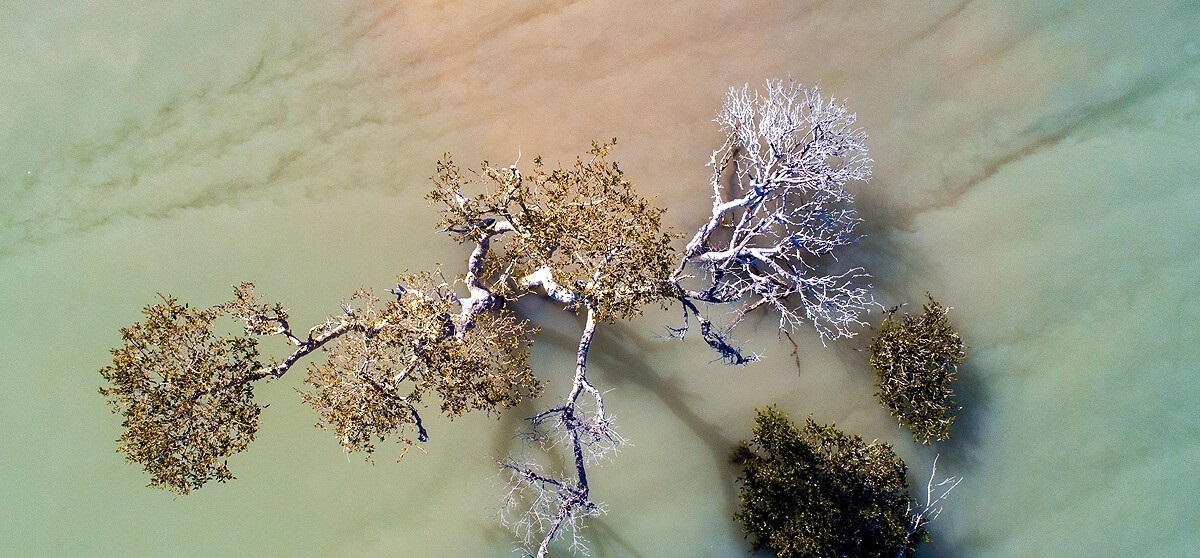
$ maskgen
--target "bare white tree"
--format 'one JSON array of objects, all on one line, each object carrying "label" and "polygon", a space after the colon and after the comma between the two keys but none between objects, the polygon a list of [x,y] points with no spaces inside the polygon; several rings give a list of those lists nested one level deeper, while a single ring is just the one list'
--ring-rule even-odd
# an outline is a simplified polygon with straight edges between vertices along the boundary
[{"label": "bare white tree", "polygon": [[[756,359],[731,342],[728,332],[748,314],[763,306],[778,311],[780,330],[791,331],[805,323],[812,324],[824,341],[854,335],[854,326],[864,324],[858,317],[873,301],[864,282],[868,275],[861,267],[837,270],[837,248],[857,242],[856,225],[861,221],[850,205],[854,197],[844,188],[848,182],[869,180],[872,160],[867,156],[866,135],[843,102],[823,97],[818,87],[804,88],[792,82],[767,81],[765,95],[747,87],[731,89],[716,120],[727,134],[727,140],[711,158],[713,202],[710,217],[694,234],[673,277],[677,284],[695,283],[699,286],[681,289],[685,320],[683,327],[671,330],[680,338],[688,327],[689,314],[700,322],[702,338],[729,364],[743,364]],[[735,305],[730,322],[722,327],[716,326],[696,305]]]}]

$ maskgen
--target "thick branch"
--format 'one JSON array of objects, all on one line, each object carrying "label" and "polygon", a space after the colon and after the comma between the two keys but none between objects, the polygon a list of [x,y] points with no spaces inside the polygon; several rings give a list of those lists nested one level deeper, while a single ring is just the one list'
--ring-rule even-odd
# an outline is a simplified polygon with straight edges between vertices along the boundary
[{"label": "thick branch", "polygon": [[465,281],[470,293],[467,298],[459,299],[460,311],[454,320],[456,336],[461,339],[474,321],[475,316],[494,307],[497,302],[497,298],[491,290],[482,283],[483,265],[490,248],[490,243],[493,236],[514,230],[511,224],[507,220],[497,223],[494,219],[482,225],[487,228],[480,238],[476,241],[476,245],[468,259]]},{"label": "thick branch", "polygon": [[577,300],[576,296],[573,292],[554,281],[550,267],[542,267],[537,270],[523,277],[519,280],[519,284],[524,288],[529,289],[534,289],[541,287],[551,299],[570,307],[574,306]]},{"label": "thick branch", "polygon": [[595,314],[593,309],[587,308],[585,325],[577,351],[576,368],[572,387],[567,405],[568,409],[573,412],[576,402],[580,394],[585,390],[593,396],[598,409],[597,413],[600,419],[603,419],[603,402],[601,394],[587,379],[586,374],[587,358],[596,327]]},{"label": "thick branch", "polygon": [[330,328],[317,333],[320,328],[327,327],[329,323],[319,325],[311,329],[306,340],[300,341],[293,336],[287,334],[290,340],[296,340],[297,347],[292,353],[282,361],[263,368],[255,373],[256,379],[269,377],[279,379],[294,365],[303,358],[319,349],[326,344],[346,333],[356,330],[362,331],[367,329],[360,324],[356,324],[354,321],[343,318]]},{"label": "thick branch", "polygon": [[683,325],[678,328],[667,327],[673,338],[683,339],[690,326],[691,315],[699,322],[702,339],[713,349],[717,351],[722,361],[731,365],[745,365],[758,359],[757,355],[745,355],[741,348],[733,345],[726,332],[717,327],[704,315],[693,301],[696,297],[686,294],[678,298],[684,308],[683,319]]},{"label": "thick branch", "polygon": [[359,377],[379,393],[390,400],[402,404],[408,411],[413,420],[413,424],[418,433],[418,441],[423,442],[428,442],[428,434],[423,425],[423,422],[415,406],[408,398],[400,396],[393,390],[381,384],[373,378],[368,373],[360,373]]}]

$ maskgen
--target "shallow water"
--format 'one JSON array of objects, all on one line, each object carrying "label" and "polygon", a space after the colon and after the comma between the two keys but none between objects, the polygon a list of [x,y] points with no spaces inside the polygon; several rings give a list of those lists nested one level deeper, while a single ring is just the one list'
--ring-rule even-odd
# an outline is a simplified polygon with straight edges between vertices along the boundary
[{"label": "shallow water", "polygon": [[[449,150],[460,160],[570,160],[594,139],[621,138],[615,157],[642,191],[657,195],[674,227],[690,230],[707,210],[704,163],[721,138],[710,121],[727,86],[788,75],[848,99],[869,133],[876,174],[858,198],[869,236],[851,257],[870,268],[882,303],[917,302],[926,289],[954,308],[951,316],[971,346],[955,439],[934,449],[914,446],[874,401],[860,338],[824,349],[810,330],[799,333],[800,365],[764,322],[754,342],[766,359],[746,369],[723,369],[694,341],[680,346],[654,338],[677,314],[658,311],[600,333],[593,368],[632,447],[593,474],[593,492],[610,510],[588,530],[598,556],[747,556],[731,512],[735,490],[725,456],[765,402],[895,444],[919,484],[939,450],[941,471],[966,476],[935,528],[928,556],[1183,556],[1199,549],[1200,481],[1194,473],[1200,429],[1200,296],[1200,68],[1200,6],[1196,2],[788,3],[752,10],[689,1],[632,11],[585,0],[525,8],[459,3],[220,2],[184,7],[126,2],[4,3],[0,23],[0,192],[0,343],[8,386],[0,395],[1,538],[12,555],[81,556],[506,556],[512,542],[497,525],[493,458],[514,449],[511,434],[534,405],[500,417],[434,421],[426,448],[392,464],[384,450],[374,466],[344,455],[293,393],[295,377],[259,389],[269,406],[259,440],[232,464],[239,479],[179,499],[143,488],[146,479],[112,450],[120,426],[96,393],[108,349],[158,290],[200,305],[219,302],[233,282],[253,278],[264,293],[289,305],[298,324],[318,320],[357,286],[388,287],[395,273],[461,261],[462,250],[431,233],[434,217],[422,198],[435,159]],[[534,310],[545,331],[534,357],[552,397],[567,380],[578,324],[560,312]]]}]

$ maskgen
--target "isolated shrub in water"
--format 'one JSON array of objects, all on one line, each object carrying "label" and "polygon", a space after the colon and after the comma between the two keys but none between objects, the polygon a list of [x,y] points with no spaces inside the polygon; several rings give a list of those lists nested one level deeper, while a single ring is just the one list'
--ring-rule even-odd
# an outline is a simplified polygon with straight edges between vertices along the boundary
[{"label": "isolated shrub in water", "polygon": [[759,411],[751,440],[740,444],[734,455],[734,462],[742,466],[740,505],[734,517],[742,523],[755,548],[771,548],[780,558],[803,557],[910,557],[927,534],[922,522],[913,522],[909,515],[915,504],[908,495],[905,464],[886,443],[866,443],[860,437],[846,434],[830,425],[817,425],[810,417],[802,429],[792,423],[786,414],[772,407]]},{"label": "isolated shrub in water", "polygon": [[953,383],[957,377],[957,367],[965,359],[964,344],[947,319],[947,309],[927,294],[928,301],[920,315],[896,315],[897,308],[890,310],[878,328],[869,348],[871,354],[870,363],[876,374],[877,397],[903,425],[913,431],[915,441],[923,443],[949,439],[949,430],[955,419],[952,413],[959,408],[953,400]]}]

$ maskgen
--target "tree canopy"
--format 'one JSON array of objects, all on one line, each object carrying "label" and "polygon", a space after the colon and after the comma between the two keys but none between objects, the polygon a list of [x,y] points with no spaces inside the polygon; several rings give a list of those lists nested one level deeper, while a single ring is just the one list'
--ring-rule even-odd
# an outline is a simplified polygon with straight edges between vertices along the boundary
[{"label": "tree canopy", "polygon": [[[319,415],[318,426],[331,431],[347,450],[364,452],[369,459],[380,442],[395,441],[406,447],[429,440],[421,415],[430,398],[440,401],[439,412],[452,417],[471,411],[497,412],[539,395],[544,388],[527,363],[535,328],[512,310],[518,298],[539,293],[584,316],[575,372],[565,402],[530,418],[539,439],[554,439],[573,456],[570,470],[546,472],[535,463],[506,458],[500,466],[512,474],[514,494],[533,490],[546,504],[509,523],[531,544],[530,552],[545,556],[550,541],[601,509],[588,496],[586,466],[617,448],[623,441],[604,412],[602,393],[587,379],[587,356],[596,325],[638,315],[644,305],[678,296],[679,289],[670,279],[675,234],[661,226],[662,210],[638,195],[617,164],[605,160],[614,143],[594,143],[585,160],[550,170],[535,158],[531,174],[483,163],[477,171],[463,172],[447,154],[438,164],[430,199],[442,211],[441,229],[458,242],[473,246],[463,274],[449,278],[440,270],[401,275],[388,301],[363,288],[342,301],[341,310],[301,334],[294,331],[282,303],[263,303],[252,282],[237,285],[229,302],[196,310],[168,295],[144,310],[145,319],[122,330],[123,345],[112,350],[113,362],[100,372],[109,385],[100,389],[114,411],[126,418],[118,449],[152,476],[150,485],[186,494],[210,481],[232,479],[227,458],[246,449],[256,433],[261,407],[253,402],[254,383],[281,377],[319,350],[325,354],[324,363],[310,363],[301,396]],[[280,337],[292,348],[288,356],[263,363],[258,356],[259,338]],[[243,334],[218,336],[220,319],[242,323]]]},{"label": "tree canopy", "polygon": [[539,157],[534,159],[532,172],[524,175],[514,166],[499,169],[485,162],[479,171],[465,175],[447,154],[438,164],[434,190],[428,195],[443,215],[440,224],[458,243],[477,242],[503,232],[501,248],[492,248],[486,269],[498,296],[512,296],[521,288],[549,287],[550,295],[572,309],[587,308],[596,313],[596,319],[606,322],[634,317],[645,304],[659,301],[675,293],[668,278],[675,256],[670,240],[677,235],[662,228],[661,217],[665,210],[638,195],[617,164],[606,161],[615,141],[593,144],[586,162],[581,158],[569,167],[547,170]]},{"label": "tree canopy", "polygon": [[222,482],[234,478],[225,461],[230,455],[244,450],[255,438],[262,408],[253,402],[253,381],[262,378],[256,340],[241,336],[217,336],[212,330],[214,322],[228,312],[222,307],[201,310],[188,307],[169,296],[161,296],[161,301],[142,310],[146,320],[120,330],[124,345],[112,350],[113,364],[100,370],[109,387],[99,389],[114,409],[124,417],[124,432],[118,440],[118,451],[125,453],[129,461],[141,464],[150,475],[149,486],[169,489],[184,495],[212,480]]},{"label": "tree canopy", "polygon": [[832,557],[889,558],[912,556],[917,546],[927,536],[923,524],[913,525],[909,514],[915,502],[909,497],[905,464],[886,443],[865,443],[860,437],[846,434],[831,425],[817,425],[810,416],[802,429],[792,423],[786,414],[772,406],[758,411],[751,440],[741,443],[734,454],[734,462],[741,466],[739,508],[734,517],[743,524],[755,548],[771,548],[781,558],[828,558]]},{"label": "tree canopy", "polygon": [[869,346],[871,367],[876,371],[877,397],[905,427],[910,428],[916,441],[927,444],[932,441],[949,439],[951,426],[955,419],[953,412],[959,409],[953,398],[953,384],[957,377],[957,367],[965,358],[965,346],[948,320],[948,310],[927,293],[927,301],[921,314],[897,316],[898,307],[888,311]]}]

